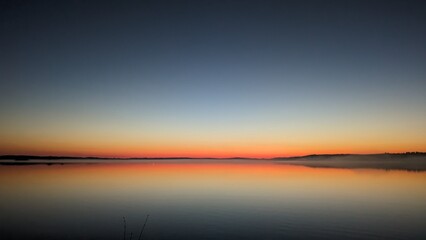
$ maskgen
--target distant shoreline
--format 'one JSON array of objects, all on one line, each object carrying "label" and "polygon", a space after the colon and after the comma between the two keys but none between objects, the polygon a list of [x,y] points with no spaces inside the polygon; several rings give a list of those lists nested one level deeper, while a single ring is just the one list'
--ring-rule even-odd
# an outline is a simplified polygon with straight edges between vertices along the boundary
[{"label": "distant shoreline", "polygon": [[223,158],[207,157],[184,157],[186,156],[178,157],[130,157],[126,158],[120,157],[88,157],[66,156],[51,156],[29,155],[1,155],[0,160],[30,161],[33,160],[199,160],[203,159],[216,160],[235,160],[239,159],[250,160],[286,160],[309,159],[320,159],[340,157],[347,157],[351,156],[364,157],[393,157],[397,156],[401,157],[418,156],[426,156],[426,152],[406,152],[402,153],[388,153],[366,154],[314,154],[298,156],[284,157],[261,158],[245,157],[227,157]]},{"label": "distant shoreline", "polygon": [[180,157],[158,158],[112,158],[90,157],[51,156],[10,155],[0,156],[0,165],[9,166],[18,165],[16,166],[35,165],[54,165],[77,164],[94,164],[110,162],[111,163],[130,163],[127,161],[139,161],[143,162],[156,161],[162,161],[166,162],[167,160],[176,161],[192,161],[200,163],[203,162],[207,163],[214,160],[230,163],[236,160],[245,161],[261,162],[280,165],[281,164],[302,166],[314,168],[331,168],[354,169],[371,169],[394,170],[419,171],[426,171],[426,153],[422,152],[408,152],[406,153],[393,153],[371,154],[324,154],[290,157],[262,158],[243,158],[239,157],[229,158],[200,158]]}]

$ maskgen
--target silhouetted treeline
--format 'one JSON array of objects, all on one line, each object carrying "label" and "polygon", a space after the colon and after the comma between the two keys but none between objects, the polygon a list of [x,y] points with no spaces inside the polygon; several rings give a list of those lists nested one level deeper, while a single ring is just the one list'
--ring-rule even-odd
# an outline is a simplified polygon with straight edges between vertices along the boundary
[{"label": "silhouetted treeline", "polygon": [[[18,161],[37,160],[176,160],[183,159],[181,160],[200,159],[212,159],[210,160],[219,159],[231,159],[235,160],[242,159],[252,159],[254,160],[259,159],[268,160],[268,158],[259,158],[239,157],[219,158],[205,157],[201,157],[197,158],[181,156],[173,157],[132,157],[128,158],[112,157],[94,157],[60,156],[44,156],[22,155],[0,155],[0,160],[14,160]],[[302,156],[288,157],[279,157],[269,158],[271,160],[278,160],[283,159],[287,160],[306,159],[324,159],[338,157],[361,156],[384,157],[401,156],[426,156],[426,152],[407,152],[403,153],[391,153],[369,154],[315,154]]]}]

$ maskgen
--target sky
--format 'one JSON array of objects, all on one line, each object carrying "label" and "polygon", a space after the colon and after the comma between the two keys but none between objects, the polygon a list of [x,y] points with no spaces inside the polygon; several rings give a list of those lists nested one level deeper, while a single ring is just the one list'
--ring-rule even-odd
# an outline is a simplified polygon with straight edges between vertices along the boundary
[{"label": "sky", "polygon": [[120,157],[160,157],[177,156],[200,157],[268,157],[331,153],[366,153],[426,151],[426,3],[422,1],[162,1],[41,1],[1,1],[0,11],[0,154],[62,155]]}]

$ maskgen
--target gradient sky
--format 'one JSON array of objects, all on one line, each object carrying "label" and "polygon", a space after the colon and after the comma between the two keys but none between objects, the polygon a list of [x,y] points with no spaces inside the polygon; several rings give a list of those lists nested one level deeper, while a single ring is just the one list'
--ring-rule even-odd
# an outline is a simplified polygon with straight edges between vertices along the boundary
[{"label": "gradient sky", "polygon": [[93,156],[133,156],[164,157],[168,156],[215,157],[247,156],[252,157],[265,157],[328,153],[367,153],[413,151],[426,151],[426,5],[424,1],[145,1],[41,1],[2,1],[0,8],[0,154],[39,154]]}]

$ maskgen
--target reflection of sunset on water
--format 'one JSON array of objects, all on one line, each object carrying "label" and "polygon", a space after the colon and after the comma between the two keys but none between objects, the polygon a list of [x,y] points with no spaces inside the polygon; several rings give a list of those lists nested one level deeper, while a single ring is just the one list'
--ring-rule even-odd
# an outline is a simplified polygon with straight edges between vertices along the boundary
[{"label": "reflection of sunset on water", "polygon": [[[176,237],[197,239],[212,235],[218,239],[228,239],[268,236],[272,239],[299,235],[328,236],[338,239],[348,237],[346,229],[359,238],[367,238],[371,232],[382,237],[399,236],[403,239],[426,236],[421,225],[426,219],[421,210],[426,208],[426,172],[396,170],[315,168],[266,161],[246,160],[162,160],[122,161],[107,160],[96,163],[75,163],[46,165],[42,164],[0,166],[0,189],[2,196],[0,203],[2,210],[0,221],[5,224],[7,231],[16,232],[16,227],[25,224],[28,233],[41,232],[46,234],[54,223],[60,237],[64,231],[78,238],[90,240],[93,236],[104,239],[116,239],[122,236],[120,219],[125,215],[130,223],[143,220],[147,213],[151,215],[147,236],[151,239],[172,239]],[[248,235],[244,229],[251,229],[252,233]]]},{"label": "reflection of sunset on water", "polygon": [[47,167],[42,165],[26,166],[10,166],[0,168],[0,177],[2,192],[6,191],[12,194],[17,192],[52,195],[65,196],[70,192],[70,187],[78,186],[78,193],[94,197],[98,194],[113,195],[117,193],[143,196],[144,192],[159,194],[159,198],[172,195],[174,191],[196,196],[201,193],[213,196],[234,195],[251,196],[260,199],[287,195],[295,198],[302,193],[313,198],[320,198],[316,195],[320,190],[323,197],[330,198],[334,197],[355,199],[367,197],[379,199],[383,197],[399,199],[418,197],[426,198],[426,172],[391,171],[377,170],[362,170],[323,168],[313,168],[254,161],[243,164],[234,161],[224,162],[227,160],[215,161],[184,162],[160,161],[142,163],[73,164],[65,165],[54,165]]}]

